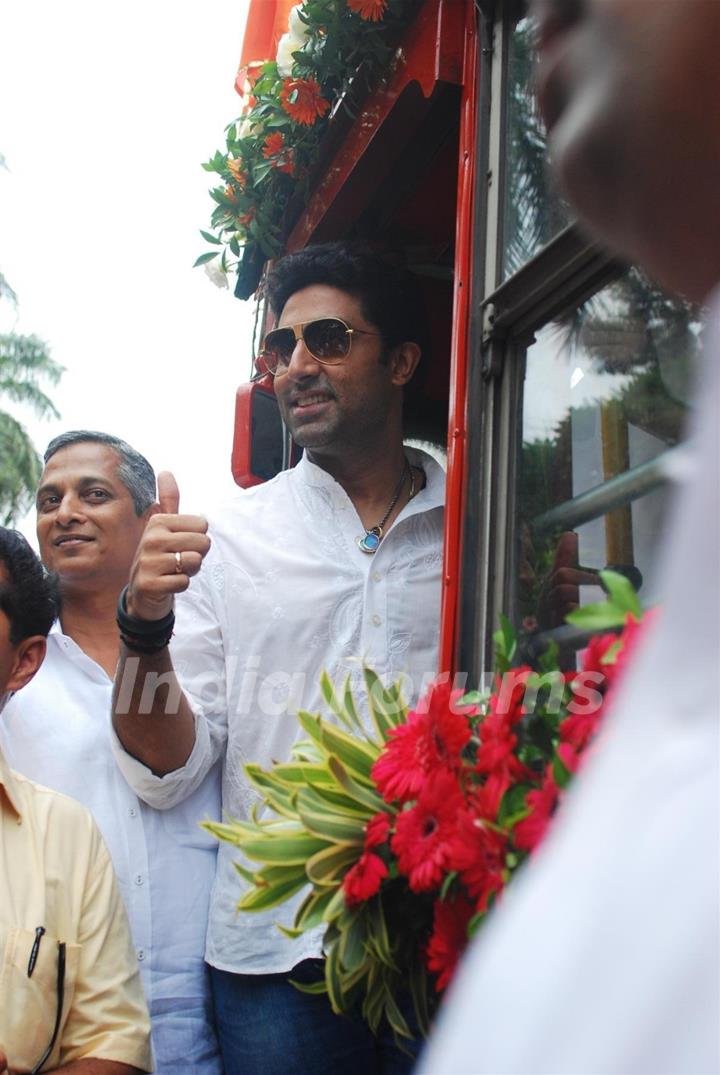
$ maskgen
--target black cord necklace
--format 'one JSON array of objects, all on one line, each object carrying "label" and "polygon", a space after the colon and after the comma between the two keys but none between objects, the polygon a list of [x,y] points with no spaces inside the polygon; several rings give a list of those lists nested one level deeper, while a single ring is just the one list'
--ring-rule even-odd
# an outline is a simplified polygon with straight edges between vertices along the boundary
[{"label": "black cord necklace", "polygon": [[409,500],[413,498],[415,491],[415,481],[413,471],[406,457],[402,472],[398,483],[388,507],[380,522],[367,530],[363,536],[356,539],[359,549],[370,556],[376,552],[383,537],[383,529],[399,498],[409,471],[411,483]]}]

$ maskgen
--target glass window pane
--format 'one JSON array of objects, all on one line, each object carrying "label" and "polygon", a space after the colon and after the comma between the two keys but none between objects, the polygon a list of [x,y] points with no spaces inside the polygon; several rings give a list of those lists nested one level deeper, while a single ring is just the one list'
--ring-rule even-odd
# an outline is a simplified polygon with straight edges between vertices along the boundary
[{"label": "glass window pane", "polygon": [[522,18],[516,24],[509,42],[507,85],[506,162],[504,204],[503,278],[510,276],[571,221],[568,209],[555,192],[547,174],[545,138],[532,86],[532,73],[534,58],[532,24],[528,18]]},{"label": "glass window pane", "polygon": [[[668,490],[659,475],[670,451],[682,437],[692,368],[697,354],[700,320],[694,308],[657,290],[634,268],[564,320],[544,326],[527,352],[523,400],[517,539],[516,618],[528,632],[559,627],[572,606],[602,599],[594,573],[608,566],[627,574],[638,588],[644,605],[653,604],[653,566]],[[580,571],[580,575],[557,576],[562,568]]]}]

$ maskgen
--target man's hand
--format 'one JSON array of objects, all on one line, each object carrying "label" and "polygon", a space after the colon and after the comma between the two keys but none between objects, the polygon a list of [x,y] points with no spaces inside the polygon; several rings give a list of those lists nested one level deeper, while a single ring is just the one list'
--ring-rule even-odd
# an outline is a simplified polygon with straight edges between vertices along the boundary
[{"label": "man's hand", "polygon": [[140,542],[131,570],[126,602],[128,614],[149,621],[162,619],[172,610],[174,594],[187,589],[191,577],[197,574],[210,547],[207,520],[200,515],[179,515],[179,490],[173,474],[162,471],[158,476],[158,499],[159,511],[150,518]]},{"label": "man's hand", "polygon": [[549,576],[544,583],[538,602],[538,619],[540,627],[545,629],[558,627],[564,623],[566,615],[576,609],[579,603],[579,586],[586,584],[600,584],[597,573],[580,567],[578,563],[578,534],[569,530],[561,535],[556,548],[554,562]]}]

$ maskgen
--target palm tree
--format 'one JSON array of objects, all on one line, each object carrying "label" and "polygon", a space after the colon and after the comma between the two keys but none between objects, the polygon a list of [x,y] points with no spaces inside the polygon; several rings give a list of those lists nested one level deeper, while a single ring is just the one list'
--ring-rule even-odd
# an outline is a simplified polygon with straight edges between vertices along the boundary
[{"label": "palm tree", "polygon": [[[62,367],[50,357],[46,345],[35,336],[0,335],[0,398],[29,407],[39,418],[59,417],[59,412],[38,383],[44,380],[56,385],[63,371]],[[11,525],[31,505],[42,467],[42,462],[25,428],[14,416],[4,410],[0,410],[0,519],[3,525]]]},{"label": "palm tree", "polygon": [[[52,359],[44,342],[34,335],[27,336],[10,333],[0,335],[0,397],[12,403],[27,406],[40,418],[59,417],[59,412],[39,385],[43,380],[57,385],[64,368]],[[31,504],[41,471],[42,462],[28,434],[20,422],[7,411],[0,409],[0,522],[6,526],[11,525]],[[6,300],[13,309],[17,309],[17,295],[0,271],[0,300]],[[0,167],[5,167],[5,160],[0,153]]]}]

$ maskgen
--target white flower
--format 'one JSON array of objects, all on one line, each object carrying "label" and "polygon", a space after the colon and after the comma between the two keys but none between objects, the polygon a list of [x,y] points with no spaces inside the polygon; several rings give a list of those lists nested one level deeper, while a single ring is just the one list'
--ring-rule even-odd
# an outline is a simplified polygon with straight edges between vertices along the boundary
[{"label": "white flower", "polygon": [[302,5],[298,4],[291,9],[288,21],[289,30],[281,38],[278,45],[277,58],[278,73],[284,78],[291,76],[294,62],[292,54],[302,49],[306,42],[308,34],[308,26],[299,19],[299,12]]},{"label": "white flower", "polygon": [[219,256],[204,264],[205,271],[209,279],[219,288],[228,288],[229,285],[227,273],[223,270]]}]

